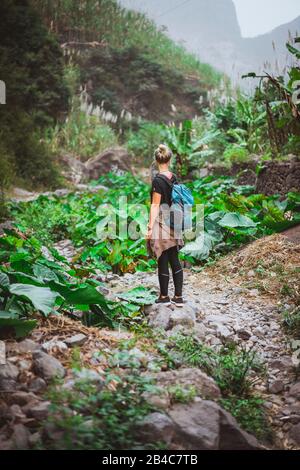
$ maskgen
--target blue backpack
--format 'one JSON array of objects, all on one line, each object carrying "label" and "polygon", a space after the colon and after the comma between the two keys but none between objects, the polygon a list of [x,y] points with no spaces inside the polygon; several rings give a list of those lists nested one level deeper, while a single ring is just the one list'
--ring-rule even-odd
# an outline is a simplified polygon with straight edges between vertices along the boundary
[{"label": "blue backpack", "polygon": [[194,199],[191,192],[184,184],[180,184],[176,181],[172,183],[166,176],[158,174],[157,177],[161,178],[170,186],[172,190],[171,197],[172,204],[169,211],[163,211],[164,219],[165,221],[175,232],[179,232],[192,229],[192,207],[194,203]]}]

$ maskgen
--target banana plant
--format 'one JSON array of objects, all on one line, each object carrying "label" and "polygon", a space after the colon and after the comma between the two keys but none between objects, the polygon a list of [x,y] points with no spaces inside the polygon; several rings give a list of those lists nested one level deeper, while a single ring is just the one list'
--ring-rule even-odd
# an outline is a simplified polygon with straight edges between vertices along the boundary
[{"label": "banana plant", "polygon": [[[300,67],[296,65],[288,70],[289,81],[286,83],[283,76],[275,77],[266,72],[261,75],[257,75],[254,71],[242,76],[242,78],[252,78],[259,79],[259,84],[256,91],[256,100],[264,103],[266,111],[266,117],[268,128],[268,133],[273,156],[279,153],[284,145],[286,144],[291,133],[296,126],[299,133],[300,113],[300,108],[299,103],[295,102],[294,97],[295,90],[294,85],[300,78]],[[294,56],[296,60],[300,60],[300,50],[287,42],[286,46],[289,52]],[[300,43],[300,36],[294,39],[295,44]]]},{"label": "banana plant", "polygon": [[208,145],[216,139],[221,134],[221,130],[215,130],[207,131],[200,139],[196,139],[194,135],[193,128],[191,120],[186,120],[178,127],[172,126],[166,128],[166,141],[175,156],[175,161],[176,171],[179,176],[182,177],[186,176],[191,167],[196,167],[203,163],[206,158],[214,154],[214,150],[208,148]]}]

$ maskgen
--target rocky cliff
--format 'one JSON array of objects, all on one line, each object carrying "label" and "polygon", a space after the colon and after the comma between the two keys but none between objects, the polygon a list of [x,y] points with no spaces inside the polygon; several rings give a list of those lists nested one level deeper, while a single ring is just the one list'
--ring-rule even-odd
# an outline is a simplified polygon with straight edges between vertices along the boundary
[{"label": "rocky cliff", "polygon": [[[239,82],[242,74],[252,71],[259,72],[266,69],[281,73],[290,59],[285,47],[287,40],[296,36],[300,29],[300,16],[291,22],[280,26],[268,33],[252,38],[246,38],[242,37],[235,6],[233,0],[191,0],[181,6],[173,0],[162,0],[158,6],[156,2],[141,2],[141,0],[121,0],[121,4],[146,11],[158,24],[166,26],[171,37],[179,41],[183,41],[187,47],[198,54],[201,60],[210,64],[229,75],[235,81]],[[244,80],[243,85],[247,86]]]}]

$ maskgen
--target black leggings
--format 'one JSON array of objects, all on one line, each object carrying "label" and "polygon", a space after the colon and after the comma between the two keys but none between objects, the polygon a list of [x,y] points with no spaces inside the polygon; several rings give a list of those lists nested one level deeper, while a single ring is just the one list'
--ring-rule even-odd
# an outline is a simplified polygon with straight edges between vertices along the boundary
[{"label": "black leggings", "polygon": [[180,297],[182,296],[183,276],[183,271],[178,256],[178,252],[177,245],[164,251],[161,255],[158,260],[158,273],[160,288],[160,294],[163,296],[168,296],[169,274],[169,269],[168,264],[170,264],[172,270],[173,280],[175,288],[175,296]]}]

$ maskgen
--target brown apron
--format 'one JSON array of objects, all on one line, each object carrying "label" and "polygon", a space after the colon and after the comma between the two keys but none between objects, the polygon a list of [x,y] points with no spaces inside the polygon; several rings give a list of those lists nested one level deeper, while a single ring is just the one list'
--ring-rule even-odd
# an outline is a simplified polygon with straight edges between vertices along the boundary
[{"label": "brown apron", "polygon": [[156,220],[153,227],[151,239],[147,240],[147,249],[149,257],[159,259],[163,251],[167,250],[175,245],[179,251],[184,245],[183,239],[175,239],[174,232],[164,221],[160,213],[158,220]]}]

